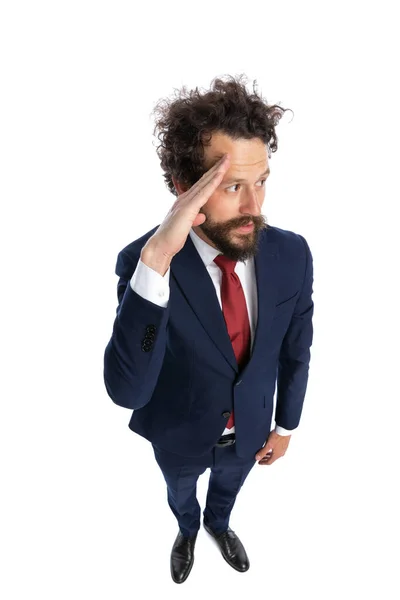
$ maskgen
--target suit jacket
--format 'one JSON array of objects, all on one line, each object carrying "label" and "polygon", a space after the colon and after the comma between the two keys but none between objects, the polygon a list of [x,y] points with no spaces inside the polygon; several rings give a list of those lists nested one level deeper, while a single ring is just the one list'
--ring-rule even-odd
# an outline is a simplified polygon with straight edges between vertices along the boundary
[{"label": "suit jacket", "polygon": [[206,268],[189,236],[183,248],[172,260],[170,267],[170,297],[166,309],[143,298],[132,289],[130,281],[140,257],[141,249],[157,229],[159,225],[121,250],[118,255],[115,271],[119,278],[117,286],[118,304],[111,337],[104,352],[104,380],[107,393],[116,404],[134,410],[128,426],[135,432],[168,451],[185,456],[199,456],[210,451],[224,430],[232,410],[235,414],[236,454],[246,459],[263,446],[270,432],[276,391],[275,422],[282,427],[293,430],[299,423],[307,386],[313,331],[313,258],[306,240],[299,234],[268,225],[267,229],[261,231],[255,262],[258,304],[258,318],[252,353],[249,361],[241,371],[238,367],[216,292]]}]

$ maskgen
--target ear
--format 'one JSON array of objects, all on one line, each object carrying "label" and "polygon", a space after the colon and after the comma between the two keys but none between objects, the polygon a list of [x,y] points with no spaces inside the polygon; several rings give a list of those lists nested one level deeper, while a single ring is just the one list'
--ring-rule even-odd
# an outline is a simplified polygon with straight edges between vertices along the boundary
[{"label": "ear", "polygon": [[172,181],[177,192],[178,196],[184,193],[188,188],[189,187],[182,184],[180,184],[172,175]]}]

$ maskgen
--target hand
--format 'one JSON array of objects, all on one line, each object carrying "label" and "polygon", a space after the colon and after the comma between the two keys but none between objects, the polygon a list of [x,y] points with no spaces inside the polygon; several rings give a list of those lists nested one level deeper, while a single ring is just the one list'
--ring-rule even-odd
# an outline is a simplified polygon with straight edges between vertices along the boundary
[{"label": "hand", "polygon": [[268,465],[272,464],[276,460],[284,455],[288,447],[290,441],[291,435],[282,436],[278,434],[274,431],[271,431],[264,447],[258,451],[256,455],[256,459],[260,465]]},{"label": "hand", "polygon": [[165,218],[151,238],[147,242],[144,248],[148,246],[156,250],[157,254],[171,260],[183,247],[187,239],[191,227],[200,225],[205,222],[206,217],[203,213],[199,213],[200,208],[206,203],[221,181],[230,164],[230,157],[226,154],[218,161],[188,190],[179,196]]}]

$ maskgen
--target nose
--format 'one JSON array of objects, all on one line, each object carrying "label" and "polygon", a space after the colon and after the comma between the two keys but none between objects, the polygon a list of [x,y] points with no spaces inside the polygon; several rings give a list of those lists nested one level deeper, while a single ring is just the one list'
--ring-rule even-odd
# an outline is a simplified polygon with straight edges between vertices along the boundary
[{"label": "nose", "polygon": [[261,208],[260,199],[256,191],[250,190],[246,195],[244,203],[242,204],[241,211],[243,213],[255,216],[259,216],[261,213]]}]

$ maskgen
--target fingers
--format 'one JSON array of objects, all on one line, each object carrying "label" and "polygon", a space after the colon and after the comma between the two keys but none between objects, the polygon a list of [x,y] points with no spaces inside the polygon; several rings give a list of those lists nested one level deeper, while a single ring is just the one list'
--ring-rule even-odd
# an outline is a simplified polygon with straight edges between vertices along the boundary
[{"label": "fingers", "polygon": [[270,465],[278,459],[278,457],[274,457],[273,455],[268,455],[261,459],[258,464],[261,465]]},{"label": "fingers", "polygon": [[259,462],[259,464],[264,465],[270,465],[280,458],[282,458],[285,454],[285,452],[284,452],[273,450],[273,451],[266,453],[266,454]]},{"label": "fingers", "polygon": [[202,205],[209,198],[220,182],[224,174],[227,170],[229,166],[229,156],[226,154],[202,176],[187,192],[187,200],[191,200],[194,198],[203,200]]},{"label": "fingers", "polygon": [[255,458],[258,460],[262,458],[267,455],[271,455],[274,449],[271,447],[270,446],[268,449],[268,445],[264,445],[262,449],[258,451]]},{"label": "fingers", "polygon": [[229,158],[226,157],[229,155],[225,155],[218,161],[205,173],[202,176],[192,187],[189,191],[189,195],[192,190],[198,193],[198,190],[202,190],[212,181],[225,173],[229,165]]},{"label": "fingers", "polygon": [[[270,449],[269,451],[262,455],[262,456],[258,461],[258,463],[262,465],[271,464],[279,457],[276,455],[274,455],[274,453],[273,449]],[[256,455],[259,456],[259,454]]]},{"label": "fingers", "polygon": [[201,182],[202,181],[207,180],[214,175],[219,168],[223,166],[223,171],[225,171],[227,167],[228,161],[230,161],[230,159],[229,154],[225,153],[220,159],[216,161],[216,163],[205,172],[195,185]]}]

